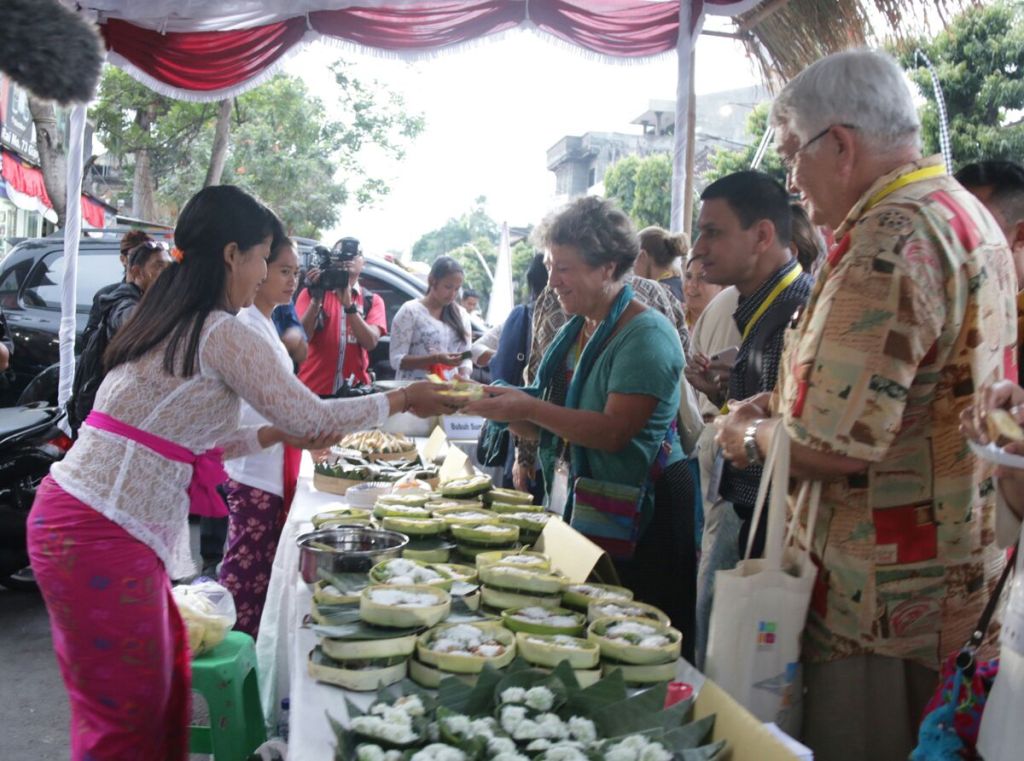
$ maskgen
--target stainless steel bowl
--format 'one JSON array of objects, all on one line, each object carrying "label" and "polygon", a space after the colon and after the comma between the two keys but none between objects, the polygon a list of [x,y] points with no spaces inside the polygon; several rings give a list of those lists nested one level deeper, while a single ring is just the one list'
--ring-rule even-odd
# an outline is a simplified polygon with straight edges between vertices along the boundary
[{"label": "stainless steel bowl", "polygon": [[320,570],[332,573],[366,573],[374,565],[386,559],[398,558],[409,541],[407,536],[399,532],[356,525],[341,525],[309,532],[298,537],[296,541],[299,548],[299,572],[304,582],[311,585],[320,580]]}]

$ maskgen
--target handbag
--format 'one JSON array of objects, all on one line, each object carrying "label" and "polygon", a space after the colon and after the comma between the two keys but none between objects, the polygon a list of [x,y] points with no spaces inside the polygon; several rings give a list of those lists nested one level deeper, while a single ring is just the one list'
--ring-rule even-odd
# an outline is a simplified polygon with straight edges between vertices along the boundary
[{"label": "handbag", "polygon": [[959,651],[950,655],[941,668],[939,687],[926,707],[919,731],[918,744],[910,756],[910,761],[944,761],[948,759],[980,759],[976,747],[984,708],[990,691],[998,673],[999,660],[977,661],[977,651],[983,641],[1003,590],[1015,564],[1017,546],[1008,561],[971,637]]},{"label": "handbag", "polygon": [[613,558],[619,560],[630,560],[635,553],[640,534],[643,501],[646,494],[665,469],[677,432],[677,423],[674,419],[666,431],[664,440],[650,467],[646,481],[639,487],[581,476],[574,481],[572,510],[569,519],[570,526],[599,546]]},{"label": "handbag", "polygon": [[504,467],[508,458],[511,434],[506,424],[497,424],[487,419],[482,426],[478,439],[476,453],[476,458],[479,464],[486,467]]},{"label": "handbag", "polygon": [[[783,426],[775,427],[754,507],[753,525],[758,525],[763,509],[768,509],[765,558],[750,559],[755,531],[750,533],[744,558],[734,569],[716,572],[705,665],[706,674],[762,721],[773,721],[791,735],[800,732],[800,644],[817,572],[808,547],[814,534],[822,483],[808,481],[801,484],[788,528],[786,524],[790,462],[790,439]],[[807,534],[803,546],[797,541],[805,504],[807,508]],[[765,505],[770,484],[771,497]]]}]

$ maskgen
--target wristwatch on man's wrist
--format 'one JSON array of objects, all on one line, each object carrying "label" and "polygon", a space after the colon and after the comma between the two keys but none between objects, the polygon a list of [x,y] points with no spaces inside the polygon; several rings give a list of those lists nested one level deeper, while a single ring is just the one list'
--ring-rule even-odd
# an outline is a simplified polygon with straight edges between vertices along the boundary
[{"label": "wristwatch on man's wrist", "polygon": [[344,313],[350,315],[358,313],[358,308],[355,304],[348,306],[344,307]]},{"label": "wristwatch on man's wrist", "polygon": [[748,465],[760,465],[763,461],[757,445],[756,435],[759,424],[764,421],[761,419],[753,421],[746,429],[743,438],[743,442],[744,452],[748,461]]}]

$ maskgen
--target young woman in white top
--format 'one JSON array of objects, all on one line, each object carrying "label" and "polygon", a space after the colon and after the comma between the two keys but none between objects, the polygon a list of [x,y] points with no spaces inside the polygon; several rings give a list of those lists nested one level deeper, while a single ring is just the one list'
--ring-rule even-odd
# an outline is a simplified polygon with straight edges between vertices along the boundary
[{"label": "young woman in white top", "polygon": [[[174,234],[180,262],[167,269],[147,292],[130,319],[115,337],[104,358],[109,371],[76,443],[40,487],[27,525],[31,564],[49,612],[55,650],[71,701],[72,761],[90,758],[186,759],[188,745],[190,666],[187,638],[170,590],[170,580],[193,574],[187,519],[190,507],[200,513],[218,499],[215,485],[226,478],[219,459],[245,456],[282,441],[298,446],[323,446],[346,432],[378,426],[391,414],[405,410],[432,416],[452,407],[429,382],[382,395],[325,402],[304,387],[280,361],[271,342],[234,316],[251,303],[266,273],[276,215],[249,195],[231,185],[200,190],[182,209]],[[239,417],[242,398],[273,424],[241,427]]]},{"label": "young woman in white top", "polygon": [[469,350],[472,339],[471,325],[468,313],[457,303],[457,298],[464,281],[464,273],[460,264],[449,256],[440,256],[432,265],[428,278],[428,291],[422,298],[407,301],[396,314],[391,327],[390,361],[398,380],[423,378],[437,365],[447,368],[457,368],[457,374],[468,378],[473,367],[469,357],[463,359],[462,354]]},{"label": "young woman in white top", "polygon": [[[236,629],[256,637],[285,510],[284,445],[279,443],[254,454],[227,461],[225,467],[230,478],[225,484],[229,518],[227,546],[219,572],[219,582],[232,593],[237,613]],[[272,348],[281,367],[290,372],[294,364],[270,316],[276,306],[289,303],[298,283],[299,262],[294,243],[282,229],[275,231],[267,266],[267,277],[260,285],[253,304],[239,311],[238,319],[261,334]],[[241,425],[265,425],[269,422],[247,402],[242,402]]]}]

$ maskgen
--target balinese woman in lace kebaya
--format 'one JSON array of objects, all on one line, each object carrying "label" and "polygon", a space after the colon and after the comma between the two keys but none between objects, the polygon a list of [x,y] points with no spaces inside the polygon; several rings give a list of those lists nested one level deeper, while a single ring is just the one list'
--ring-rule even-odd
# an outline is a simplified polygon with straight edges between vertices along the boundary
[{"label": "balinese woman in lace kebaya", "polygon": [[[453,410],[431,383],[420,383],[383,395],[323,401],[311,392],[280,362],[268,340],[234,316],[250,304],[266,275],[272,232],[279,223],[272,211],[235,186],[214,186],[201,190],[181,210],[174,239],[181,256],[148,290],[133,315],[113,339],[104,358],[108,372],[75,445],[41,485],[28,522],[30,560],[50,615],[54,646],[71,703],[71,759],[186,759],[188,745],[190,662],[184,628],[172,598],[170,580],[193,575],[187,519],[190,510],[202,514],[220,499],[214,488],[226,477],[220,461],[252,454],[280,442],[306,447],[327,445],[346,432],[377,426],[392,414],[406,410],[425,416]],[[241,400],[245,400],[271,425],[240,426]]]}]

